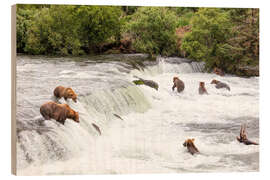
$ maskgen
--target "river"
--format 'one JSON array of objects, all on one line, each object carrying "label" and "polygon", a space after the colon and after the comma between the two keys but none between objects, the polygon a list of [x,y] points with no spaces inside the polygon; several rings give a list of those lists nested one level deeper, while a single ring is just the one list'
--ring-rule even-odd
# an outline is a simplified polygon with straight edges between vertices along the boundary
[{"label": "river", "polygon": [[[105,55],[89,57],[71,58],[54,58],[39,56],[17,56],[17,134],[17,171],[19,175],[87,174],[159,173],[210,172],[236,172],[259,171],[259,146],[247,146],[239,143],[235,137],[239,135],[240,125],[246,122],[248,138],[259,143],[259,77],[244,78],[228,75],[221,77],[211,73],[203,73],[203,63],[191,62],[185,59],[158,57],[156,62],[145,63],[145,69],[137,69],[121,60],[145,59],[144,55],[138,54],[136,55]],[[42,104],[53,99],[53,90],[58,85],[72,87],[78,95],[78,102],[61,99],[60,102],[69,104],[72,108],[79,112],[80,124],[68,119],[64,125],[52,120],[44,121],[40,114],[39,109]],[[159,85],[158,91],[147,86],[137,86],[132,83],[134,76],[156,81]],[[194,138],[200,154],[192,156],[182,145],[187,138]],[[185,89],[183,93],[172,92],[172,80],[175,75],[185,82]],[[223,89],[217,89],[210,83],[214,78],[230,85],[231,91]],[[204,81],[209,95],[198,95],[199,81]],[[102,134],[101,137],[92,125],[93,122],[100,127]],[[114,115],[120,116],[123,120]]]}]

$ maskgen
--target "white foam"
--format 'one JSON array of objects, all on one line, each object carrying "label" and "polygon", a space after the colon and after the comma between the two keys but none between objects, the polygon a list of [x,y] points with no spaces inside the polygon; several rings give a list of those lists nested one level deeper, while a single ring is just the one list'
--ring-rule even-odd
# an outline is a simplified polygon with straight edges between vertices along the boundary
[{"label": "white foam", "polygon": [[[134,80],[133,75],[153,80],[159,84],[159,91],[146,86],[134,86],[114,91],[116,92],[102,91],[85,97],[82,101],[75,103],[68,101],[69,105],[80,114],[81,123],[77,124],[69,119],[64,126],[60,126],[58,134],[59,142],[63,142],[71,152],[67,160],[55,160],[40,164],[33,163],[29,167],[19,170],[19,174],[28,175],[53,174],[68,174],[131,173],[151,173],[174,172],[210,171],[249,171],[258,170],[258,161],[253,165],[246,164],[242,161],[234,158],[234,156],[240,156],[259,152],[259,146],[245,146],[234,139],[237,134],[230,132],[219,132],[218,128],[216,132],[206,133],[199,130],[188,131],[188,123],[199,124],[211,123],[218,124],[224,124],[228,123],[239,124],[238,118],[247,117],[259,118],[259,103],[258,78],[246,79],[232,76],[218,77],[214,74],[202,73],[192,73],[192,69],[189,64],[173,65],[164,63],[149,68],[144,72],[133,70],[129,76],[123,76],[128,82]],[[182,145],[186,138],[195,138],[195,143],[202,154],[191,156]],[[185,90],[181,94],[172,91],[172,79],[175,75],[185,82]],[[216,88],[210,82],[215,78],[227,83],[231,86],[231,91]],[[198,95],[199,81],[204,81],[209,95]],[[102,137],[88,131],[95,131],[90,123],[95,123],[102,128]],[[226,142],[217,142],[217,137],[226,136]],[[124,121],[112,116],[114,112],[120,114]],[[89,76],[81,74],[77,77]],[[60,73],[65,75],[70,71]],[[249,92],[249,96],[242,94]],[[95,102],[95,107],[90,106]]]}]

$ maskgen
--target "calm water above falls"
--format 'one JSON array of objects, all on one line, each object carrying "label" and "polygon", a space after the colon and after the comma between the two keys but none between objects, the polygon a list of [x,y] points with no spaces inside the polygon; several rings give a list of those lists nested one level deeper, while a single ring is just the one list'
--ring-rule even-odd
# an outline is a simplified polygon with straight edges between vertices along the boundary
[{"label": "calm water above falls", "polygon": [[[57,174],[88,174],[113,173],[117,174],[126,173],[206,172],[259,171],[259,146],[246,146],[235,141],[242,123],[247,123],[247,131],[249,139],[259,142],[259,77],[245,78],[231,76],[219,77],[214,74],[202,73],[203,65],[198,63],[191,63],[186,61],[173,58],[158,58],[158,62],[148,66],[144,71],[140,71],[122,62],[114,61],[120,58],[134,58],[133,55],[100,56],[82,59],[56,58],[17,56],[17,130],[18,134],[17,149],[17,160],[18,174],[24,175]],[[53,99],[52,92],[57,85],[70,86],[77,92],[79,100],[76,104],[72,101],[61,99],[61,103],[67,103],[80,114],[80,124],[67,120],[64,126],[52,120],[44,121],[39,112],[39,107],[45,102]],[[159,91],[145,86],[135,86],[132,82],[135,76],[156,81],[159,85]],[[186,138],[195,138],[195,144],[201,153],[194,156],[190,155],[182,145]],[[171,90],[173,76],[177,76],[184,81],[186,87],[183,93],[179,94]],[[214,78],[229,84],[231,88],[231,92],[221,89],[217,89],[209,83]],[[197,93],[200,80],[205,82],[209,95],[202,96]],[[91,124],[96,123],[101,129],[103,136],[99,136]],[[123,121],[115,116],[113,114],[121,116]],[[111,60],[102,62],[102,58]],[[98,57],[99,63],[94,62]]]}]

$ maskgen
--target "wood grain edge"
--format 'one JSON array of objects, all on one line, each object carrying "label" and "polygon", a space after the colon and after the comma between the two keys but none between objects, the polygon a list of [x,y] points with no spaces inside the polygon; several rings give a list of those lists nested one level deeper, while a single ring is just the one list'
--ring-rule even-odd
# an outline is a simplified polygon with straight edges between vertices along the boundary
[{"label": "wood grain edge", "polygon": [[16,5],[12,5],[11,8],[11,172],[13,175],[17,175],[17,155],[16,144],[17,140],[16,125]]}]

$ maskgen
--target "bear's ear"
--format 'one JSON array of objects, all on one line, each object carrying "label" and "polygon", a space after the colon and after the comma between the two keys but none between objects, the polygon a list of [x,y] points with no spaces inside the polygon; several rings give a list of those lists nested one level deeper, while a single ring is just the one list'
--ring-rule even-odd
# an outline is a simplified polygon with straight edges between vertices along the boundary
[{"label": "bear's ear", "polygon": [[193,138],[190,140],[193,142],[196,140]]}]

